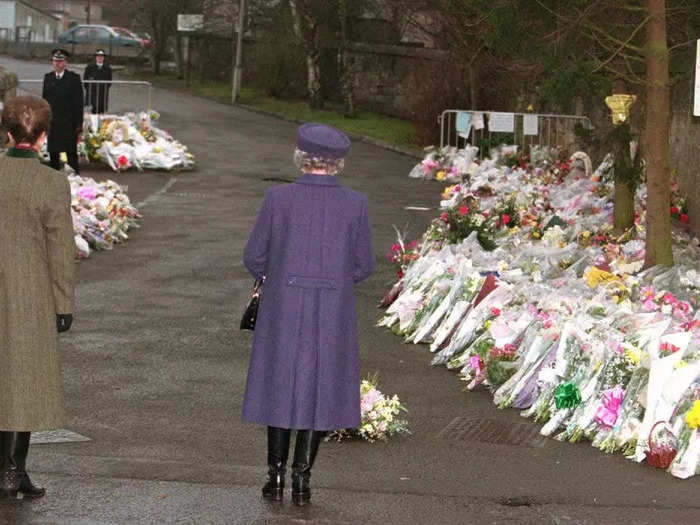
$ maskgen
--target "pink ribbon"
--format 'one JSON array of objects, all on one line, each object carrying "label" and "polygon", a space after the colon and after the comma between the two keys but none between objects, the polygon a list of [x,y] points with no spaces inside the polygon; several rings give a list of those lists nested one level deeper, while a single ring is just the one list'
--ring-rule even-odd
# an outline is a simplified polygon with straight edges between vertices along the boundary
[{"label": "pink ribbon", "polygon": [[625,395],[625,390],[619,386],[615,386],[614,388],[608,389],[603,392],[600,405],[597,408],[594,418],[597,423],[610,428],[614,426],[618,416],[622,401]]}]

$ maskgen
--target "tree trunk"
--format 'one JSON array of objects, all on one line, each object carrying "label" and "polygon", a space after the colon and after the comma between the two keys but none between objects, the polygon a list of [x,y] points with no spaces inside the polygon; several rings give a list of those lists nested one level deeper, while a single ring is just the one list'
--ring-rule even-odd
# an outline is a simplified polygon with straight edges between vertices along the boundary
[{"label": "tree trunk", "polygon": [[294,31],[297,38],[304,48],[306,54],[307,74],[307,90],[309,98],[309,104],[311,108],[316,109],[323,107],[321,91],[320,54],[318,47],[317,39],[318,25],[309,12],[305,3],[299,0],[288,0],[292,14]]},{"label": "tree trunk", "polygon": [[611,146],[614,157],[613,171],[614,175],[614,199],[613,218],[614,234],[620,235],[634,226],[634,217],[635,209],[634,197],[641,169],[640,164],[640,152],[638,151],[633,159],[630,155],[630,144],[632,137],[629,123],[625,122],[617,125],[608,137],[607,141]]},{"label": "tree trunk", "polygon": [[634,199],[635,189],[633,185],[629,183],[620,181],[615,181],[614,190],[614,202],[613,225],[615,233],[620,234],[634,226]]},{"label": "tree trunk", "polygon": [[469,91],[471,108],[475,110],[480,109],[479,104],[480,104],[479,95],[479,82],[478,65],[473,61],[468,65],[469,87]]},{"label": "tree trunk", "polygon": [[349,64],[347,53],[347,19],[346,0],[338,0],[338,8],[340,23],[340,34],[338,50],[338,66],[344,103],[344,116],[348,118],[355,118],[356,112],[354,103],[353,82],[353,72]]},{"label": "tree trunk", "polygon": [[[175,36],[176,36],[176,44],[175,48],[176,54],[176,62],[178,74],[177,78],[181,80],[184,76],[184,67],[183,52],[182,48],[183,44],[183,39],[180,32],[178,31]],[[185,37],[184,41],[188,42],[189,38]]]},{"label": "tree trunk", "polygon": [[309,98],[309,104],[312,109],[319,109],[323,107],[323,100],[321,94],[320,71],[320,63],[318,50],[307,54],[308,86]]},{"label": "tree trunk", "polygon": [[162,16],[154,9],[151,13],[151,26],[155,40],[155,44],[153,48],[152,55],[153,63],[152,65],[153,75],[160,75],[160,61],[163,54],[163,48],[164,44],[163,39],[163,23]]},{"label": "tree trunk", "polygon": [[666,35],[665,0],[647,0],[647,7],[650,18],[646,36],[646,129],[648,140],[648,150],[646,172],[647,186],[646,249],[645,268],[657,265],[673,265],[673,256],[671,246],[670,223],[669,149],[668,145],[669,129],[669,62]]}]

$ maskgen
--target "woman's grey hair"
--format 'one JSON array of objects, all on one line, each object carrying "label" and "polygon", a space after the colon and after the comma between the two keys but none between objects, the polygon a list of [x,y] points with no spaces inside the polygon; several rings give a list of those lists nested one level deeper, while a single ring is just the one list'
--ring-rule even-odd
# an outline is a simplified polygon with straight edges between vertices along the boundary
[{"label": "woman's grey hair", "polygon": [[344,158],[332,159],[312,156],[308,153],[297,148],[294,152],[294,164],[302,171],[310,171],[323,170],[329,175],[336,175],[342,172],[344,168]]}]

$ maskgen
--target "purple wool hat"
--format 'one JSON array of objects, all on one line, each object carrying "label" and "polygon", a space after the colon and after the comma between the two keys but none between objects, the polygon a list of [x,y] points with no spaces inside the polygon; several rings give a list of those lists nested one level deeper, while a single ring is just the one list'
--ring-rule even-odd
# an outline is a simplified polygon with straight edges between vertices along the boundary
[{"label": "purple wool hat", "polygon": [[351,143],[346,134],[339,130],[331,126],[318,123],[307,123],[302,125],[298,128],[297,141],[297,145],[298,149],[316,157],[332,159],[337,159],[344,158],[350,149]]}]

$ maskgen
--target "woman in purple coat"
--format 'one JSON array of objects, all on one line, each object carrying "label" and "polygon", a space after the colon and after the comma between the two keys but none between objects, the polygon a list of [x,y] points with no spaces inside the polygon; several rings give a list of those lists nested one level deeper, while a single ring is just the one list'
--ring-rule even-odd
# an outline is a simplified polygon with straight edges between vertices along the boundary
[{"label": "woman in purple coat", "polygon": [[296,429],[296,441],[292,466],[292,501],[300,507],[310,500],[309,475],[324,431],[357,427],[360,423],[360,383],[357,326],[354,298],[354,284],[368,277],[375,267],[366,199],[362,194],[343,187],[336,176],[350,147],[350,141],[344,133],[327,125],[309,123],[299,127],[294,161],[303,173],[294,184],[269,188],[244,251],[244,264],[256,279],[265,278],[256,325],[243,408],[243,419],[267,425],[269,480],[263,488],[263,498],[282,500],[291,429]]}]

